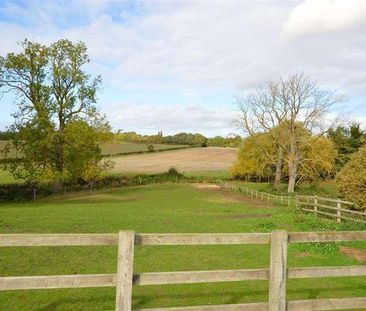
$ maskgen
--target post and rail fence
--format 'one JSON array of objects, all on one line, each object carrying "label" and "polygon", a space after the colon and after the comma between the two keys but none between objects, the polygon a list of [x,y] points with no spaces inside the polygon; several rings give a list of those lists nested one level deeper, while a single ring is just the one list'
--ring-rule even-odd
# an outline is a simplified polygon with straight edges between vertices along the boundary
[{"label": "post and rail fence", "polygon": [[360,223],[366,223],[366,211],[360,211],[353,209],[356,205],[352,202],[346,201],[339,199],[328,198],[316,196],[297,195],[293,197],[280,195],[275,195],[268,193],[255,190],[241,186],[233,185],[229,183],[218,180],[217,183],[223,189],[237,192],[251,198],[262,200],[269,202],[291,205],[294,201],[297,209],[306,212],[314,213],[316,215],[336,219],[337,223],[341,223],[342,220],[352,221]]},{"label": "post and rail fence", "polygon": [[337,223],[341,223],[342,220],[346,220],[351,221],[362,223],[366,223],[366,211],[359,211],[352,209],[355,205],[354,203],[348,201],[344,201],[340,199],[334,199],[315,196],[301,196],[297,195],[296,198],[296,207],[300,210],[307,212],[314,213],[315,215],[319,215],[331,218],[336,219]]},{"label": "post and rail fence", "polygon": [[[137,234],[133,231],[121,231],[117,234],[0,234],[0,247],[39,246],[81,246],[114,245],[118,246],[118,253],[117,272],[105,274],[64,275],[42,276],[12,276],[0,277],[0,291],[35,289],[105,287],[116,287],[116,296],[115,311],[132,311],[132,289],[134,285],[151,285],[238,281],[261,280],[269,280],[269,296],[268,301],[264,302],[188,307],[155,308],[139,309],[141,311],[236,311],[242,310],[257,311],[279,311],[353,309],[366,308],[366,297],[295,300],[291,301],[286,300],[286,284],[288,279],[335,277],[366,276],[366,266],[297,267],[287,267],[287,249],[289,243],[360,241],[366,240],[366,231],[332,232],[288,232],[280,229],[269,233],[167,234]],[[270,244],[270,260],[269,268],[257,269],[157,272],[133,274],[134,245],[212,245],[214,244]]]},{"label": "post and rail fence", "polygon": [[217,180],[217,184],[222,188],[226,190],[229,190],[237,192],[251,198],[256,199],[264,200],[264,201],[283,204],[288,204],[286,205],[290,206],[292,201],[292,196],[276,195],[265,192],[261,192],[256,190],[241,186],[234,185],[227,182],[225,182],[221,180]]}]

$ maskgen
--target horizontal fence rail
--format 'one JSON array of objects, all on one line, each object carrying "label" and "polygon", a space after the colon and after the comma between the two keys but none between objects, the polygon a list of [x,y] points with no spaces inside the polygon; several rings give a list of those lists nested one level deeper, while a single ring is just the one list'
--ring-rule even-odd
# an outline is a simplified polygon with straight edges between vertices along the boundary
[{"label": "horizontal fence rail", "polygon": [[265,201],[270,202],[282,204],[286,204],[290,207],[292,200],[292,196],[276,195],[265,192],[262,192],[245,187],[241,186],[234,185],[227,182],[221,181],[223,180],[218,180],[216,183],[222,188],[226,190],[229,190],[237,192],[251,198]]},{"label": "horizontal fence rail", "polygon": [[313,213],[316,215],[325,216],[330,218],[334,218],[339,224],[343,220],[345,220],[362,223],[366,223],[366,212],[362,211],[352,210],[355,206],[353,202],[345,201],[338,199],[333,199],[315,196],[296,196],[296,207],[300,210],[307,212]]},{"label": "horizontal fence rail", "polygon": [[[280,230],[269,233],[187,234],[136,234],[132,231],[121,231],[117,234],[0,234],[0,246],[4,247],[33,246],[69,246],[112,245],[118,246],[117,273],[107,274],[63,275],[37,276],[12,276],[0,277],[0,291],[13,290],[100,287],[116,287],[116,311],[130,311],[132,307],[132,286],[174,284],[191,284],[196,283],[265,280],[269,281],[269,302],[250,303],[229,305],[141,309],[141,311],[176,311],[261,310],[277,311],[294,310],[322,310],[366,308],[366,297],[334,299],[321,299],[286,301],[286,279],[335,277],[366,276],[366,266],[297,267],[287,267],[287,243],[333,242],[346,241],[359,241],[366,240],[366,231],[333,232],[289,232]],[[134,245],[205,245],[208,244],[271,244],[270,261],[270,268],[254,269],[191,271],[153,272],[133,274],[133,265]]]}]

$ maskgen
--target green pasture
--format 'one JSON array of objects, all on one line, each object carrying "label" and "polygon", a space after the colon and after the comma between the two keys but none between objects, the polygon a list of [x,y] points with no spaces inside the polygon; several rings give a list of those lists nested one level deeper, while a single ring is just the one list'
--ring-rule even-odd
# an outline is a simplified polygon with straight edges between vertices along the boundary
[{"label": "green pasture", "polygon": [[[341,224],[301,213],[284,206],[267,206],[265,202],[251,200],[238,195],[211,188],[204,189],[188,184],[159,184],[146,186],[117,188],[94,192],[83,192],[54,196],[32,203],[0,204],[0,233],[105,233],[128,229],[143,233],[216,232],[267,232],[280,228],[292,231],[345,230],[363,230],[362,226]],[[269,247],[261,245],[233,245],[225,246],[137,246],[135,252],[135,272],[256,268],[269,267]],[[117,247],[16,247],[0,248],[0,276],[100,273],[114,273],[116,269]],[[261,281],[153,286],[135,286],[133,294],[133,308],[164,307],[267,301],[267,282]],[[87,289],[33,290],[0,292],[0,311],[31,310],[114,310],[115,288],[92,288]],[[334,278],[289,280],[287,293],[289,299],[312,299],[316,298],[365,296],[366,277]],[[358,265],[362,263],[339,252],[339,244],[328,243],[308,245],[289,245],[289,266],[317,266]],[[366,251],[366,243],[347,243],[354,248]]]}]

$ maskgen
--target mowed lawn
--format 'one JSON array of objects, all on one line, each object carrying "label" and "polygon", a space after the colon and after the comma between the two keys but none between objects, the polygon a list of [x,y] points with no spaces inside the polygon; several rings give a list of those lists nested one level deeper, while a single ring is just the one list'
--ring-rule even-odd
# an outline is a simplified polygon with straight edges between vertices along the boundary
[{"label": "mowed lawn", "polygon": [[[164,184],[125,188],[118,188],[97,192],[75,193],[52,197],[33,203],[1,204],[0,209],[0,233],[105,233],[128,229],[142,233],[159,232],[163,233],[196,232],[268,232],[277,228],[283,228],[290,231],[351,229],[345,224],[338,225],[334,222],[302,214],[286,207],[278,207],[206,186],[185,184]],[[258,268],[269,266],[269,246],[257,245],[233,245],[229,246],[138,246],[135,250],[135,272]],[[114,273],[116,269],[117,247],[22,247],[0,248],[0,276],[105,273]],[[135,286],[133,294],[133,308],[184,306],[264,301],[268,299],[268,282],[261,281],[153,286]],[[10,291],[0,293],[0,310],[114,310],[115,288],[105,288],[45,290]],[[312,299],[316,298],[364,296],[366,291],[366,277],[361,277],[293,280],[288,281],[288,299]],[[289,245],[289,266],[314,266],[359,265],[363,263],[342,254],[339,250],[339,245],[329,243],[312,245]],[[353,248],[366,251],[366,243],[347,243]]]}]

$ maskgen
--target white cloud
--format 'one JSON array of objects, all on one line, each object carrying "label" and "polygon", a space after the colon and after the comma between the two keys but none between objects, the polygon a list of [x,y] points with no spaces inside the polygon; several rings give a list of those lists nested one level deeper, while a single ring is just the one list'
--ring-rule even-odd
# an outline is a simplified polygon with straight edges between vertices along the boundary
[{"label": "white cloud", "polygon": [[[229,94],[247,91],[272,78],[297,72],[305,72],[326,86],[339,89],[341,93],[356,94],[366,94],[366,22],[366,0],[319,0],[313,1],[308,0],[300,3],[291,1],[158,1],[133,2],[140,7],[138,13],[119,9],[126,2],[74,1],[68,6],[58,2],[46,2],[32,1],[30,5],[23,7],[11,2],[4,6],[0,5],[0,13],[6,11],[13,16],[17,16],[17,21],[0,21],[0,54],[15,50],[17,42],[27,37],[32,40],[49,43],[61,38],[84,41],[88,46],[92,62],[91,69],[96,73],[101,73],[105,84],[104,92],[109,93],[112,88],[115,95],[112,102],[126,103],[118,105],[106,101],[101,105],[114,120],[116,115],[121,115],[121,122],[114,122],[119,127],[127,127],[143,130],[168,122],[169,130],[179,131],[180,127],[204,130],[211,133],[222,127],[223,135],[228,130],[226,124],[231,122],[232,96],[214,102],[207,94],[218,92]],[[125,102],[125,97],[118,97],[117,90],[122,94],[136,92],[142,99],[137,102]],[[167,92],[193,99],[178,107],[173,98],[167,98]],[[198,109],[190,119],[179,114],[187,114],[194,104]],[[155,95],[154,106],[148,96],[142,98],[145,93]],[[164,99],[165,105],[157,102],[159,97]],[[127,104],[130,116],[125,116]],[[174,122],[168,121],[170,114]]]},{"label": "white cloud", "polygon": [[106,111],[109,117],[110,122],[115,129],[121,128],[125,131],[136,131],[138,123],[138,129],[143,129],[143,133],[156,133],[161,130],[166,134],[171,134],[179,132],[196,132],[203,133],[210,136],[223,135],[227,135],[233,132],[237,132],[231,121],[236,116],[232,110],[224,108],[218,108],[214,109],[206,106],[195,106],[191,105],[179,106],[147,104],[137,104],[133,103],[115,102]]},{"label": "white cloud", "polygon": [[343,31],[366,23],[366,1],[362,0],[306,0],[293,9],[288,20],[284,24],[281,35],[282,39],[291,39],[299,36],[311,34],[322,34]]}]

